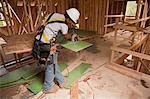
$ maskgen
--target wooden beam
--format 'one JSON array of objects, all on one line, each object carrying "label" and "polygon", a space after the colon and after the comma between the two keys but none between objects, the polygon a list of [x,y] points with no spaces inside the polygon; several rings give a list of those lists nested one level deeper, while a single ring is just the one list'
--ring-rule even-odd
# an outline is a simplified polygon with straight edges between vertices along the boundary
[{"label": "wooden beam", "polygon": [[36,30],[37,25],[41,12],[42,8],[42,4],[41,4],[38,11],[37,17],[35,22],[34,27]]},{"label": "wooden beam", "polygon": [[126,23],[131,24],[137,23],[143,21],[149,20],[150,19],[150,15],[149,17],[139,19],[130,21],[126,21]]},{"label": "wooden beam", "polygon": [[[118,28],[117,27],[119,20],[119,18],[116,19],[116,24],[114,36],[113,43],[113,47],[117,46],[116,45],[117,35]],[[112,50],[111,58],[110,61],[113,62],[114,60],[115,51]]]},{"label": "wooden beam", "polygon": [[[148,9],[148,4],[147,0],[145,0],[143,13],[142,18],[146,18],[147,17]],[[145,20],[141,22],[141,27],[145,28],[145,25],[147,20]]]},{"label": "wooden beam", "polygon": [[7,10],[8,14],[8,15],[10,26],[11,33],[14,34],[13,23],[12,24],[12,19],[10,15],[10,9],[8,5],[8,0],[5,0]]},{"label": "wooden beam", "polygon": [[[105,21],[105,25],[107,25],[108,21],[108,17],[107,18],[106,16],[108,16],[109,9],[109,0],[107,0],[106,12],[105,18],[106,18]],[[108,33],[107,32],[107,27],[105,27],[104,34]]]},{"label": "wooden beam", "polygon": [[4,7],[4,0],[1,0],[2,8],[3,8],[4,16],[6,23],[7,27],[8,35],[11,35],[11,31],[9,26],[8,19],[6,13],[6,9]]},{"label": "wooden beam", "polygon": [[135,79],[139,80],[143,79],[141,80],[145,80],[148,81],[146,80],[150,81],[150,75],[147,75],[143,73],[135,71],[135,70],[125,67],[125,66],[114,63],[110,63],[110,64],[106,66],[108,68],[116,71],[122,74],[130,77]]},{"label": "wooden beam", "polygon": [[126,49],[121,48],[113,46],[113,47],[110,48],[114,51],[121,52],[127,54],[132,55],[136,57],[138,57],[142,59],[150,60],[150,55],[140,53]]},{"label": "wooden beam", "polygon": [[136,33],[132,35],[127,38],[124,39],[124,40],[117,42],[116,46],[117,45],[118,47],[121,43],[122,44],[127,41],[138,35],[142,34],[144,32],[136,32]]},{"label": "wooden beam", "polygon": [[28,11],[27,10],[27,5],[26,0],[23,0],[24,7],[25,17],[25,24],[27,25],[27,29],[29,33],[30,32],[29,19]]},{"label": "wooden beam", "polygon": [[[138,41],[136,42],[138,43],[136,43],[129,48],[130,50],[135,51],[137,49],[147,40],[148,36],[146,35],[144,35],[142,39]],[[122,53],[124,54],[120,56],[122,57],[116,59],[115,63],[122,64],[124,60],[125,59],[130,55],[126,54]]]},{"label": "wooden beam", "polygon": [[30,21],[31,31],[34,31],[33,21],[32,17],[31,6],[30,8],[30,3],[26,6],[28,6],[29,16]]},{"label": "wooden beam", "polygon": [[140,61],[149,73],[150,73],[150,70],[148,66],[141,60]]},{"label": "wooden beam", "polygon": [[124,17],[124,15],[105,15],[105,17],[112,18],[112,17],[117,18]]},{"label": "wooden beam", "polygon": [[134,32],[141,31],[146,33],[150,33],[150,29],[146,29],[139,27],[133,26],[129,26],[121,24],[118,24],[117,27],[119,29],[124,29],[128,31],[133,31]]},{"label": "wooden beam", "polygon": [[[11,8],[10,9],[16,18],[17,20],[21,25],[20,27],[22,27],[23,23],[22,25],[23,18],[22,20],[22,22],[14,10],[10,5],[10,4],[7,5]],[[21,34],[21,31],[19,27],[18,35],[19,34]],[[25,30],[28,35],[28,33],[26,29],[24,25],[23,27]],[[24,12],[23,15],[24,17]]]}]

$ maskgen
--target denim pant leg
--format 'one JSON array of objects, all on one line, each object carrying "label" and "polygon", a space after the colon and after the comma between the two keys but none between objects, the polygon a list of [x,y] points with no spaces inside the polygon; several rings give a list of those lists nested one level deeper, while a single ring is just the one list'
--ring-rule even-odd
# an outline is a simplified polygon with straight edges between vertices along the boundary
[{"label": "denim pant leg", "polygon": [[44,87],[44,90],[47,90],[51,88],[54,84],[53,80],[54,80],[55,75],[54,74],[54,68],[53,64],[49,64],[51,65],[47,65],[47,67],[45,73]]},{"label": "denim pant leg", "polygon": [[60,70],[58,63],[58,53],[55,53],[53,56],[54,61],[55,65],[55,80],[58,81],[59,84],[62,84],[64,82],[64,78]]},{"label": "denim pant leg", "polygon": [[62,74],[58,65],[59,64],[55,64],[55,73],[56,71],[55,76],[55,80],[60,84],[64,83],[64,78]]}]

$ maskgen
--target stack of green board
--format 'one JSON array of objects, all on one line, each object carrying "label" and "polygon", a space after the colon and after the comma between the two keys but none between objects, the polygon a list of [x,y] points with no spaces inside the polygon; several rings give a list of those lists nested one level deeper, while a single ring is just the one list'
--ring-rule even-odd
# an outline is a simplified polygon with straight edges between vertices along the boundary
[{"label": "stack of green board", "polygon": [[24,66],[11,72],[7,73],[7,74],[2,76],[1,78],[0,76],[0,88],[7,87],[18,84],[20,84],[31,81],[32,79],[31,78],[43,70],[39,69],[38,69],[33,66],[25,65],[27,66]]}]

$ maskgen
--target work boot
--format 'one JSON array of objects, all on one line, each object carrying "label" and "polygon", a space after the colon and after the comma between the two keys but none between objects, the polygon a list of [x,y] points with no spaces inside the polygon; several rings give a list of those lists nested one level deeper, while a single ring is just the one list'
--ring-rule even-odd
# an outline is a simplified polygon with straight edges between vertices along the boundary
[{"label": "work boot", "polygon": [[47,90],[44,90],[42,91],[46,94],[51,93],[56,93],[58,91],[59,87],[55,84],[56,85],[52,86],[53,87]]},{"label": "work boot", "polygon": [[64,83],[58,85],[61,89],[64,88],[64,84],[68,82],[66,81],[68,80],[64,79]]}]

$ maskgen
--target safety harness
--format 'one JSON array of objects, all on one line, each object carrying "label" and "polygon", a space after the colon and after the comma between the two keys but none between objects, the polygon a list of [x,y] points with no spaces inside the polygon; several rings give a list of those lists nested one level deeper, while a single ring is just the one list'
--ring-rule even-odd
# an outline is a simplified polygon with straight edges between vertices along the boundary
[{"label": "safety harness", "polygon": [[[56,38],[57,36],[51,28],[49,28],[52,32],[54,35],[54,36],[49,42],[51,43],[45,43],[41,42],[41,40],[43,33],[44,30],[46,25],[53,23],[65,23],[65,21],[62,21],[61,18],[57,18],[54,20],[50,20],[50,19],[54,13],[52,13],[48,18],[45,25],[40,26],[37,31],[35,38],[33,47],[32,52],[33,57],[38,60],[39,60],[40,65],[41,64],[45,64],[46,63],[48,56],[49,58],[50,52],[50,48],[55,45],[56,41]],[[39,39],[37,41],[36,36],[39,35],[40,35]],[[53,62],[54,61],[50,62],[53,63]]]}]

